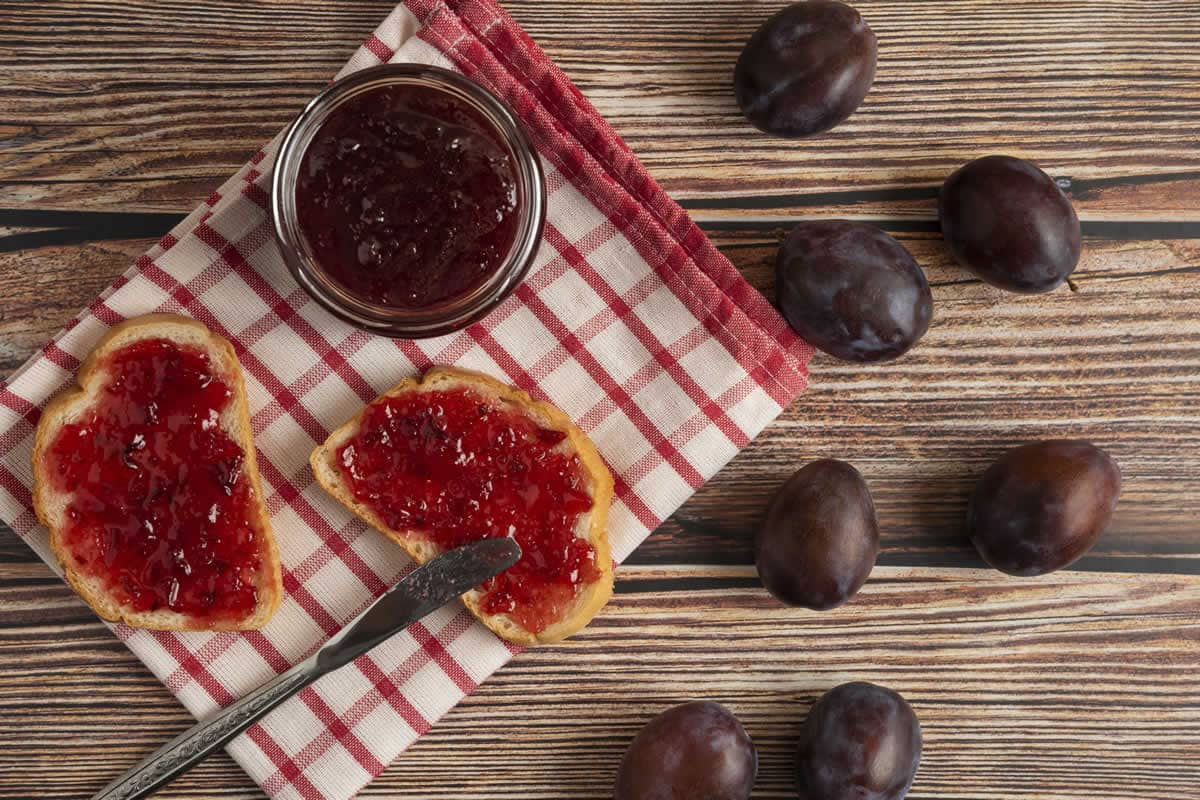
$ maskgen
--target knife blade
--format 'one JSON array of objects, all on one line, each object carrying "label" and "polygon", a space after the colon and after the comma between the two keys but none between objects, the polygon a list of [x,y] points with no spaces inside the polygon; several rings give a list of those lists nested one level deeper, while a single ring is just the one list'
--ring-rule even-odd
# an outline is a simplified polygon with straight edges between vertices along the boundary
[{"label": "knife blade", "polygon": [[441,554],[409,574],[330,639],[315,654],[169,742],[94,796],[92,800],[140,800],[196,764],[212,751],[218,749],[290,697],[319,678],[347,664],[426,615],[515,564],[520,557],[520,548],[512,538],[482,540]]}]

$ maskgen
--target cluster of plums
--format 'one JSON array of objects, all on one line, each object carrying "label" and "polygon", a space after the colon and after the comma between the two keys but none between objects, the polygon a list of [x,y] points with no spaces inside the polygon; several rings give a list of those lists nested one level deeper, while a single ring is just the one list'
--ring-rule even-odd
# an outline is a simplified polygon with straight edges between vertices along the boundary
[{"label": "cluster of plums", "polygon": [[[1037,576],[1063,568],[1080,558],[1097,540],[1111,518],[1120,493],[1121,473],[1115,461],[1102,449],[1085,441],[1060,439],[1024,444],[1003,454],[982,474],[970,498],[965,530],[982,558],[995,569],[1017,576]],[[776,492],[755,540],[756,565],[763,584],[777,599],[789,605],[824,611],[842,604],[860,589],[874,566],[881,540],[872,496],[861,474],[851,464],[827,458],[802,467]]]},{"label": "cluster of plums", "polygon": [[[1050,440],[1019,446],[1002,455],[982,474],[969,501],[967,533],[984,560],[1000,571],[1019,576],[1039,575],[1067,566],[1086,552],[1108,524],[1120,492],[1121,474],[1114,460],[1101,448],[1078,440]],[[755,539],[756,568],[764,585],[776,598],[789,605],[825,610],[842,604],[859,590],[873,569],[881,541],[873,500],[861,473],[845,462],[825,458],[802,467],[778,489]],[[797,783],[799,800],[902,800],[909,790],[920,760],[922,745],[920,726],[910,706],[898,693],[870,683],[856,682],[833,687],[812,706],[802,728],[797,753]],[[671,708],[649,722],[628,747],[617,776],[615,800],[748,800],[757,774],[757,754],[751,739],[735,715],[714,702],[693,702]]]},{"label": "cluster of plums", "polygon": [[[780,247],[776,261],[778,302],[787,320],[806,341],[837,358],[859,362],[888,361],[906,352],[928,329],[934,308],[928,282],[912,255],[894,238],[872,226],[840,219],[799,223]],[[998,570],[1017,576],[1040,575],[1065,567],[1086,553],[1108,524],[1120,493],[1121,474],[1113,458],[1085,440],[1036,441],[1007,451],[982,474],[970,500],[965,529],[982,558]],[[873,83],[877,58],[876,35],[855,9],[835,0],[809,0],[792,4],[768,19],[748,40],[733,74],[736,98],[748,120],[764,132],[789,137],[809,136],[829,130],[855,112]],[[987,156],[967,163],[947,178],[940,193],[938,214],[942,233],[955,259],[987,283],[1018,293],[1044,293],[1064,284],[1080,259],[1081,231],[1076,212],[1055,181],[1031,163],[1009,156]],[[755,537],[755,563],[764,586],[784,604],[824,611],[844,603],[861,588],[874,566],[881,543],[872,495],[859,471],[845,462],[826,458],[804,466],[779,488]],[[857,682],[832,688],[813,705],[801,731],[796,781],[800,800],[902,800],[912,783],[921,755],[921,730],[913,711],[898,693],[872,684]],[[757,751],[738,719],[719,704],[695,701],[668,710],[649,722],[628,748],[618,774],[615,800],[747,800],[757,773]]]},{"label": "cluster of plums", "polygon": [[[861,362],[887,361],[904,353],[926,332],[932,317],[932,295],[924,274],[909,252],[894,238],[871,225],[839,220],[801,222],[785,239],[777,255],[777,296],[785,318],[806,341],[838,358]],[[1058,440],[1025,445],[1006,454],[987,471],[974,492],[967,529],[982,558],[997,568],[1016,575],[1040,575],[1071,563],[1090,547],[1108,522],[1120,490],[1120,470],[1107,454],[1087,442]],[[768,19],[749,39],[734,70],[735,95],[747,118],[763,131],[784,136],[808,136],[828,130],[852,114],[871,88],[877,57],[877,38],[856,9],[835,0],[810,0],[789,5]],[[938,199],[941,230],[956,260],[993,285],[1022,294],[1048,291],[1064,283],[1080,259],[1081,225],[1069,200],[1050,177],[1029,162],[1006,156],[984,156],[965,165],[946,179]],[[785,603],[819,609],[835,607],[857,592],[870,572],[880,545],[871,493],[852,465],[826,459],[802,467],[777,493],[756,542],[756,563],[765,586]]]},{"label": "cluster of plums", "polygon": [[[927,331],[933,314],[931,289],[913,257],[896,239],[871,225],[839,219],[799,223],[780,247],[776,262],[778,302],[787,320],[806,341],[837,358],[861,362],[887,361],[905,353]],[[809,0],[788,6],[770,18],[750,37],[737,63],[734,78],[736,98],[749,121],[765,132],[797,138],[827,131],[848,117],[864,99],[875,77],[877,38],[857,10],[835,0]],[[1031,163],[1014,157],[993,155],[973,160],[948,177],[940,193],[939,218],[942,232],[956,260],[989,284],[1019,293],[1045,293],[1063,284],[1079,262],[1081,247],[1081,225],[1069,200],[1051,177]]]},{"label": "cluster of plums", "polygon": [[[805,800],[900,800],[908,792],[920,762],[922,744],[920,724],[908,703],[897,693],[873,684],[856,682],[839,685],[821,696],[810,710],[802,728],[797,749],[796,775],[799,797]],[[650,721],[630,744],[618,771],[615,800],[748,800],[756,778],[758,762],[755,746],[736,715],[714,702],[691,702],[671,708]]]}]

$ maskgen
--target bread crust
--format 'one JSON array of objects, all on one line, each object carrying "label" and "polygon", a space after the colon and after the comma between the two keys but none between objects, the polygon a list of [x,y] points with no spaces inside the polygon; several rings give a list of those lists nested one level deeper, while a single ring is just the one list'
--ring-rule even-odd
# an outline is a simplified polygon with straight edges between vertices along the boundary
[{"label": "bread crust", "polygon": [[[590,485],[593,507],[587,520],[586,537],[595,551],[595,562],[601,576],[581,590],[574,605],[564,618],[537,633],[527,630],[506,614],[491,615],[481,609],[482,593],[475,589],[462,595],[462,600],[472,614],[499,636],[520,645],[529,646],[561,641],[586,626],[611,597],[613,585],[613,569],[607,527],[607,516],[613,493],[613,478],[591,440],[558,408],[485,374],[452,367],[434,367],[419,378],[405,379],[372,402],[416,391],[427,391],[448,385],[469,387],[536,420],[543,426],[566,434],[569,450],[577,456]],[[390,528],[372,509],[356,500],[345,483],[336,462],[336,449],[359,429],[366,408],[329,435],[311,454],[310,463],[318,483],[331,495],[356,515],[400,546],[418,563],[424,563],[438,553],[427,541],[416,539],[405,532]]]},{"label": "bread crust", "polygon": [[[49,531],[50,545],[70,585],[99,616],[106,620],[152,630],[248,630],[262,628],[277,609],[282,599],[281,563],[264,500],[241,368],[233,345],[194,319],[174,314],[149,314],[118,323],[103,335],[78,370],[75,386],[63,391],[45,409],[36,428],[32,459],[34,479],[33,502],[36,516]],[[104,357],[126,345],[142,339],[163,338],[177,342],[190,337],[199,340],[211,355],[218,354],[224,362],[222,373],[233,391],[233,425],[223,425],[244,452],[243,474],[250,483],[250,509],[251,523],[263,544],[263,580],[258,587],[258,605],[253,614],[243,620],[206,623],[183,614],[167,610],[138,612],[128,609],[106,596],[101,586],[73,570],[62,542],[61,526],[51,510],[53,491],[44,470],[43,454],[72,411],[84,407],[94,382],[103,378],[99,374]]]}]

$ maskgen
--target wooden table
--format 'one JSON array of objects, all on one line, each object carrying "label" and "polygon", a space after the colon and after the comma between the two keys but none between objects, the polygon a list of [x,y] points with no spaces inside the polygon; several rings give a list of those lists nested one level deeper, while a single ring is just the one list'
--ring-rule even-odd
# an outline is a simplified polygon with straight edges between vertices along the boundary
[{"label": "wooden table", "polygon": [[[1126,798],[1173,800],[1200,796],[1200,251],[1200,8],[1194,0],[860,0],[882,43],[877,83],[859,113],[828,136],[795,143],[756,134],[740,119],[729,88],[731,67],[746,36],[779,3],[684,0],[525,0],[506,4],[753,283],[769,293],[775,244],[795,219],[837,216],[873,221],[901,238],[928,271],[937,319],[919,348],[895,364],[863,368],[817,357],[810,391],[652,537],[622,570],[612,606],[573,643],[524,653],[442,721],[365,792],[364,797],[609,799],[616,762],[633,733],[657,710],[691,697],[715,698],[740,714],[762,754],[756,798],[791,798],[795,733],[815,695],[846,679],[872,679],[906,694],[920,716],[927,744],[912,799]],[[390,1],[202,0],[190,3],[2,0],[0,29],[0,375],[7,374],[298,111],[389,9]],[[10,531],[0,532],[0,798],[72,798],[90,794],[190,722],[182,708]],[[1076,568],[1037,580],[1014,580],[983,568],[962,537],[966,493],[986,463],[1014,442],[1058,435],[1087,437],[1110,448],[1127,481],[1112,529]],[[1028,156],[1068,183],[1086,231],[1076,290],[1025,298],[990,289],[951,264],[934,224],[936,187],[959,163],[993,151]],[[878,505],[885,549],[863,593],[845,608],[824,614],[778,608],[755,581],[749,538],[770,492],[799,465],[822,455],[851,460],[868,478]],[[172,785],[162,797],[251,798],[260,793],[224,754]]]}]

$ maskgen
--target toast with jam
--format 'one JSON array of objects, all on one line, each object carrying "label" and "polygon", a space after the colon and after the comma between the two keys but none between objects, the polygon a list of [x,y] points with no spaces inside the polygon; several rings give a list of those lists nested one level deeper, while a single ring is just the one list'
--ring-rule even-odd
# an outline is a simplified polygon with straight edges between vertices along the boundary
[{"label": "toast with jam", "polygon": [[591,441],[559,409],[483,374],[438,366],[417,379],[406,379],[373,401],[313,451],[310,461],[317,480],[331,495],[422,563],[446,550],[484,538],[511,536],[522,546],[522,557],[515,565],[462,597],[469,610],[499,636],[522,645],[556,642],[582,629],[612,596],[613,570],[606,524],[613,491],[613,478]]},{"label": "toast with jam", "polygon": [[280,564],[260,485],[241,370],[234,348],[194,319],[157,313],[123,322],[108,330],[81,366],[76,385],[54,400],[39,419],[33,452],[34,504],[38,518],[49,529],[51,546],[71,586],[104,619],[142,628],[166,630],[239,630],[259,628],[274,614],[282,595]]}]

